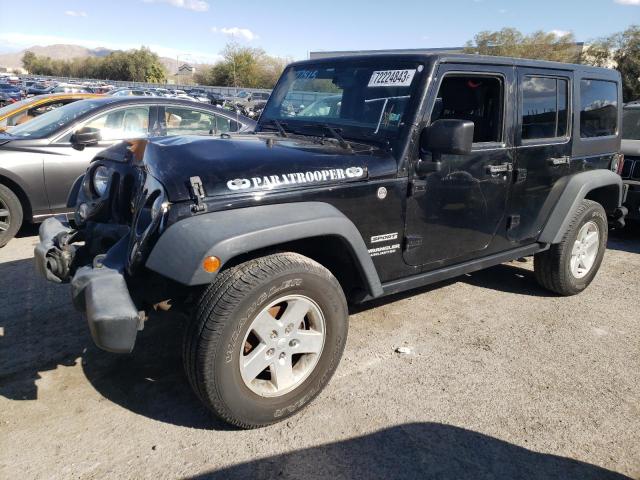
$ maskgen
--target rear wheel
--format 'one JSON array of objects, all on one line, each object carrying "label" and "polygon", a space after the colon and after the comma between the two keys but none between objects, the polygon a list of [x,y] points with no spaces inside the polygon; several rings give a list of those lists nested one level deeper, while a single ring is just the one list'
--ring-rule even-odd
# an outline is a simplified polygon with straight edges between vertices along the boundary
[{"label": "rear wheel", "polygon": [[295,413],[307,404],[324,388],[338,365],[345,345],[348,327],[347,303],[339,283],[327,269],[306,257],[293,253],[279,253],[252,260],[221,273],[218,278],[202,295],[191,325],[186,334],[184,356],[186,372],[194,389],[204,403],[223,420],[243,428],[253,428],[277,422]]},{"label": "rear wheel", "polygon": [[608,226],[606,214],[602,206],[596,202],[584,199],[574,213],[568,229],[560,243],[552,245],[549,250],[535,255],[534,260],[534,268],[537,281],[544,287],[561,295],[569,296],[579,293],[589,285],[597,273],[602,261],[606,247],[608,232]]},{"label": "rear wheel", "polygon": [[18,198],[8,187],[0,184],[0,247],[4,246],[15,236],[22,224],[23,218],[23,214],[22,207]]}]

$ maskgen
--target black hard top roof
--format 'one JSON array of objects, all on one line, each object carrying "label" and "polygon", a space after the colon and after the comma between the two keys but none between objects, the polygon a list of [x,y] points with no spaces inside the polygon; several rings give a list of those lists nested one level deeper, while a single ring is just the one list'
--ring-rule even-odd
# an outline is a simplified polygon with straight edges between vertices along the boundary
[{"label": "black hard top roof", "polygon": [[459,63],[487,65],[516,66],[535,68],[560,69],[560,70],[588,72],[618,80],[620,75],[616,70],[586,65],[509,57],[468,54],[444,53],[392,53],[381,51],[362,54],[319,58],[295,62],[291,65],[317,64],[326,62],[345,63],[370,60],[385,61],[396,61],[401,60],[421,62]]}]

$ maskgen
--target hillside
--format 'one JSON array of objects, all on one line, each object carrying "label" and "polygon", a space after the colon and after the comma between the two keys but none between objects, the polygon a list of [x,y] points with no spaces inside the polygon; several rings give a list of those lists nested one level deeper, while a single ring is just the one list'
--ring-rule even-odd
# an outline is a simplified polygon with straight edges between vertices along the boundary
[{"label": "hillside", "polygon": [[[103,48],[90,49],[79,45],[63,44],[56,44],[47,46],[33,46],[17,52],[0,54],[0,66],[12,68],[18,68],[22,67],[21,59],[26,51],[30,51],[39,56],[47,56],[53,59],[60,60],[66,60],[74,58],[99,57],[104,57],[113,51]],[[176,60],[168,57],[159,57],[169,74],[174,73],[176,68]]]}]

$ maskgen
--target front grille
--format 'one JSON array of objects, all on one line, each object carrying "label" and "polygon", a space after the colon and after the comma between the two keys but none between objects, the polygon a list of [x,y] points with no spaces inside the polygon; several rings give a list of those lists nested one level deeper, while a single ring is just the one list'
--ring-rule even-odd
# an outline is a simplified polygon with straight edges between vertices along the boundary
[{"label": "front grille", "polygon": [[640,180],[640,157],[626,157],[624,163],[623,168],[620,176],[624,179],[636,180]]}]

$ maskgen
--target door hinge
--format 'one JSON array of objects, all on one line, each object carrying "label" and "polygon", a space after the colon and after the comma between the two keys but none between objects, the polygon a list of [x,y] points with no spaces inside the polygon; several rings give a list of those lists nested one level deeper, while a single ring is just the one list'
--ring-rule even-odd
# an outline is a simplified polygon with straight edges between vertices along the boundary
[{"label": "door hinge", "polygon": [[426,192],[427,184],[426,180],[419,179],[415,179],[410,182],[408,192],[408,196],[410,197],[422,194]]},{"label": "door hinge", "polygon": [[207,211],[207,206],[203,199],[207,196],[206,195],[203,184],[199,176],[190,177],[190,183],[193,197],[196,203],[191,209],[194,213],[203,212]]},{"label": "door hinge", "polygon": [[410,250],[422,246],[423,242],[423,237],[418,235],[407,235],[404,240],[404,250]]}]

